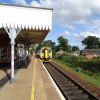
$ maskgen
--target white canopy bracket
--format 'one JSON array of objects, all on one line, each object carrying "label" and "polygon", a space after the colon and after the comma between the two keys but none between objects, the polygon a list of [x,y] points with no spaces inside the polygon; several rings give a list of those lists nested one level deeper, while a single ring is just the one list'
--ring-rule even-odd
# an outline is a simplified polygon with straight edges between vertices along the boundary
[{"label": "white canopy bracket", "polygon": [[17,35],[21,30],[22,29],[14,28],[7,28],[6,26],[5,30],[9,36],[10,40],[11,38],[11,43],[15,43],[15,39]]}]

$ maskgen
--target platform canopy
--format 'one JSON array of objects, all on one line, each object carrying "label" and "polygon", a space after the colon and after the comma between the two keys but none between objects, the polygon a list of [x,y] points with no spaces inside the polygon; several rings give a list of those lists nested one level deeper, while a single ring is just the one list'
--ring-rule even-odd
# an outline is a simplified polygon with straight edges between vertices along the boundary
[{"label": "platform canopy", "polygon": [[[16,41],[19,42],[23,42],[27,40],[28,42],[32,43],[36,42],[34,43],[41,43],[44,39],[45,37],[52,28],[52,9],[47,8],[33,7],[24,6],[8,5],[0,4],[0,25],[1,31],[2,31],[2,27],[3,29],[7,28],[5,29],[14,28],[20,30],[21,30],[18,34],[16,38]],[[4,33],[2,32],[1,32],[0,33]]]},{"label": "platform canopy", "polygon": [[14,63],[15,59],[14,61],[15,56],[14,51],[15,53],[15,43],[22,43],[27,47],[29,44],[34,43],[41,43],[44,39],[45,37],[52,28],[52,9],[46,8],[32,7],[24,6],[8,5],[0,4],[0,35],[6,34],[7,36],[7,33],[10,39],[11,49],[11,82],[13,82],[15,80],[14,75]]}]

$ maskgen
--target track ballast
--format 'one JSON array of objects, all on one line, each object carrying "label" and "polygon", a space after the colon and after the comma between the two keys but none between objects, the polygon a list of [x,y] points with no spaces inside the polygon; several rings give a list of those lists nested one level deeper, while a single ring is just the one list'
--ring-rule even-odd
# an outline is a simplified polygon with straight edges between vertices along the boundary
[{"label": "track ballast", "polygon": [[80,85],[77,83],[63,72],[59,69],[58,69],[56,65],[49,63],[43,63],[46,68],[54,80],[57,85],[64,96],[66,100],[99,100],[99,99],[95,97],[95,96],[90,93]]}]

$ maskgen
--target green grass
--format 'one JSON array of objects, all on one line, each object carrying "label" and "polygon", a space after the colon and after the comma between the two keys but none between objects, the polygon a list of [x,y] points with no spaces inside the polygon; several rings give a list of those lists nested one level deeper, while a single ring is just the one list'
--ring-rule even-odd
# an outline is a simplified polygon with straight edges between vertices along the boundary
[{"label": "green grass", "polygon": [[98,76],[97,75],[95,80],[94,76],[90,76],[84,73],[80,72],[78,74],[84,79],[88,81],[88,82],[93,84],[94,85],[98,87],[100,87],[100,73]]},{"label": "green grass", "polygon": [[100,72],[99,74],[95,73],[91,74],[93,75],[88,75],[88,74],[82,71],[83,72],[78,72],[74,71],[77,69],[74,67],[69,67],[69,64],[66,64],[60,60],[53,60],[55,61],[59,64],[63,64],[65,66],[62,66],[68,70],[73,71],[76,73],[83,79],[94,85],[98,87],[100,87]]}]

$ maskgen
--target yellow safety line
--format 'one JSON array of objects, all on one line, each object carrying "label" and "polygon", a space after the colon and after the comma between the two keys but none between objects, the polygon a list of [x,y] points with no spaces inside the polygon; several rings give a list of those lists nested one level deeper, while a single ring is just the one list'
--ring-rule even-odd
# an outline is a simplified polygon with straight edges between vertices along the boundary
[{"label": "yellow safety line", "polygon": [[31,96],[31,100],[34,100],[34,86],[32,84],[32,89]]},{"label": "yellow safety line", "polygon": [[34,81],[35,69],[35,59],[34,61],[34,66],[33,64],[34,68],[33,74],[32,87],[31,96],[31,100],[34,100],[35,94],[34,96],[35,93],[35,89],[34,91],[35,87],[33,83],[34,83]]}]

